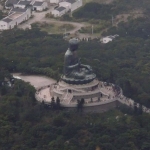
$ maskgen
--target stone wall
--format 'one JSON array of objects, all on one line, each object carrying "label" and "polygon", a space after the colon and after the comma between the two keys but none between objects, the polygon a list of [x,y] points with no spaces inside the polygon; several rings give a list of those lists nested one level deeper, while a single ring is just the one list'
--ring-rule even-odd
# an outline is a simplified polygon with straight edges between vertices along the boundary
[{"label": "stone wall", "polygon": [[[116,100],[108,103],[97,105],[83,107],[83,110],[82,111],[86,113],[100,113],[105,112],[109,110],[113,109],[117,107],[119,102]],[[65,109],[69,111],[77,111],[77,107],[66,107]]]},{"label": "stone wall", "polygon": [[98,97],[96,98],[101,97],[101,93],[99,92],[100,93],[95,93],[91,94],[93,93],[87,94],[83,95],[85,94],[81,95],[75,95],[73,96],[73,100],[84,98],[84,99],[88,99]]}]

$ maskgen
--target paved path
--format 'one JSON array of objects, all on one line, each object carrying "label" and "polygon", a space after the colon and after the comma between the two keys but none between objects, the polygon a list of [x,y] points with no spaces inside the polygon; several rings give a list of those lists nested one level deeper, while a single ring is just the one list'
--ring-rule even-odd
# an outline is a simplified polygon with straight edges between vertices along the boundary
[{"label": "paved path", "polygon": [[76,32],[80,29],[82,29],[80,28],[85,26],[85,25],[81,23],[74,22],[64,21],[60,21],[49,19],[44,18],[43,17],[42,22],[53,23],[61,24],[61,25],[65,24],[69,24],[74,26],[74,29],[68,32],[71,34],[74,34]]},{"label": "paved path", "polygon": [[43,23],[41,22],[52,23],[63,24],[61,25],[66,24],[70,24],[74,26],[75,28],[72,30],[68,32],[72,34],[73,34],[86,25],[82,23],[81,23],[66,21],[58,21],[54,19],[46,18],[45,19],[45,15],[51,11],[52,10],[47,10],[49,11],[39,12],[33,12],[33,16],[35,17],[29,19],[28,21],[18,26],[18,27],[24,29],[26,28],[30,28],[30,25],[33,23],[38,22]]},{"label": "paved path", "polygon": [[[113,90],[112,86],[103,86],[102,89],[104,91],[110,95],[110,98],[115,98],[123,104],[124,104],[130,107],[134,108],[135,101],[133,99],[125,97],[123,94],[122,90],[121,90],[119,95],[115,96]],[[150,113],[150,109],[144,106],[142,106],[144,112],[149,113]],[[141,105],[138,103],[136,103],[136,106],[138,107]]]},{"label": "paved path", "polygon": [[18,77],[26,82],[28,82],[36,88],[43,87],[41,86],[46,86],[52,84],[56,82],[54,79],[46,77],[47,76],[43,76],[31,75],[23,75],[20,73],[13,73],[14,78],[15,77]]},{"label": "paved path", "polygon": [[38,94],[39,98],[45,100],[47,102],[51,102],[51,98],[50,94],[49,87],[46,88],[42,90],[37,93]]},{"label": "paved path", "polygon": [[82,21],[82,23],[67,21],[61,21],[50,18],[45,18],[45,16],[46,14],[51,12],[53,8],[51,5],[51,8],[49,10],[42,12],[33,12],[33,16],[35,17],[29,19],[28,21],[22,24],[18,25],[18,27],[23,29],[30,28],[31,28],[31,24],[37,22],[42,23],[46,22],[47,23],[53,23],[62,25],[67,24],[69,24],[75,27],[71,30],[69,30],[69,33],[72,34],[76,34],[77,37],[81,39],[85,38],[89,38],[89,37],[93,39],[93,38],[97,38],[97,35],[84,33],[79,33],[78,30],[79,30],[83,27],[87,26],[87,23],[83,23]]}]

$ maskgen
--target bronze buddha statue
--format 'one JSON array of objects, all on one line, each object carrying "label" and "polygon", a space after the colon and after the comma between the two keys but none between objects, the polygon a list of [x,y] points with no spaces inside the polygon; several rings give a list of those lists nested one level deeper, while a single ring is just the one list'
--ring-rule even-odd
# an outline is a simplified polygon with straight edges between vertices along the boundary
[{"label": "bronze buddha statue", "polygon": [[95,78],[96,76],[93,72],[91,67],[88,65],[81,64],[80,60],[81,59],[77,57],[77,51],[79,43],[79,40],[75,38],[73,38],[69,40],[69,47],[66,52],[65,54],[64,61],[64,76],[62,77],[66,82],[70,80],[71,81],[85,81],[83,80],[87,81]]}]

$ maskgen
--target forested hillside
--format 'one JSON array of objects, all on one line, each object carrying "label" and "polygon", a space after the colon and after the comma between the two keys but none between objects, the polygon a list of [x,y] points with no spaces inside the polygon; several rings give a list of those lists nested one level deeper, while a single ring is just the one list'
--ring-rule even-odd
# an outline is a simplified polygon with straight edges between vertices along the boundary
[{"label": "forested hillside", "polygon": [[106,20],[111,19],[112,15],[115,17],[116,15],[125,14],[132,14],[137,13],[136,10],[138,10],[138,13],[142,13],[144,15],[148,16],[150,9],[149,10],[150,2],[149,0],[129,0],[131,1],[125,0],[115,0],[111,3],[107,4],[101,4],[97,2],[93,2],[87,3],[82,7],[78,9],[78,10],[73,13],[73,17],[77,19],[95,19]]},{"label": "forested hillside", "polygon": [[42,73],[49,76],[57,78],[58,72],[60,68],[61,71],[63,64],[62,65],[63,59],[63,57],[65,50],[67,47],[67,42],[62,40],[62,36],[58,35],[50,35],[50,36],[45,32],[40,32],[39,29],[28,30],[22,31],[24,30],[14,29],[15,30],[10,30],[2,32],[0,36],[0,47],[1,47],[0,51],[2,55],[0,57],[1,57],[0,62],[3,64],[4,68],[8,69],[10,72],[14,72],[19,71],[27,73],[35,73],[40,74]]}]

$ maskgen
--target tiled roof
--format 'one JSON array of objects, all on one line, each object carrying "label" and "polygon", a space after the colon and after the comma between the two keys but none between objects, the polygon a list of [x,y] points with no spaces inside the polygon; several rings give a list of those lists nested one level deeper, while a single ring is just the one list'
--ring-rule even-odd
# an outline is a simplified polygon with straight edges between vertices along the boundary
[{"label": "tiled roof", "polygon": [[41,5],[45,2],[35,1],[36,2],[32,5],[35,6],[43,6]]},{"label": "tiled roof", "polygon": [[3,19],[1,20],[8,23],[12,21],[13,20],[9,18],[5,18]]},{"label": "tiled roof", "polygon": [[21,1],[17,4],[22,5],[27,5],[31,3],[31,1],[28,1],[24,0],[26,1]]},{"label": "tiled roof", "polygon": [[64,7],[58,7],[56,10],[60,12],[62,12],[60,11],[67,9]]},{"label": "tiled roof", "polygon": [[76,0],[68,0],[66,1],[72,4],[76,2]]},{"label": "tiled roof", "polygon": [[7,6],[11,4],[14,5],[12,4],[16,4],[20,1],[18,0],[7,0],[5,4]]},{"label": "tiled roof", "polygon": [[27,8],[23,9],[19,8],[14,8],[10,11],[13,12],[26,12],[27,10]]}]

